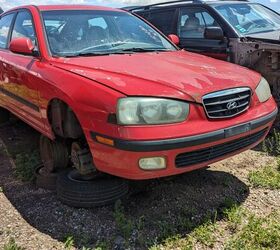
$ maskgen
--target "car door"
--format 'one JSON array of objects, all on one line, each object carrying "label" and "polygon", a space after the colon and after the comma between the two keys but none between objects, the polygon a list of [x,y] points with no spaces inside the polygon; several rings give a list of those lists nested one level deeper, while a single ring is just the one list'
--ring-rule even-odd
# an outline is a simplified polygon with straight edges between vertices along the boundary
[{"label": "car door", "polygon": [[[2,52],[2,75],[3,80],[1,83],[1,88],[6,97],[5,100],[10,110],[37,129],[42,130],[43,126],[39,105],[38,91],[36,84],[36,79],[41,78],[32,69],[33,64],[39,61],[39,57],[31,55],[26,55],[14,53],[7,49]],[[17,13],[15,19],[14,24],[10,33],[10,41],[17,38],[24,37],[30,38],[37,49],[37,40],[32,17],[31,13],[27,10],[22,10]]]},{"label": "car door", "polygon": [[227,43],[227,39],[222,40],[218,40],[210,39],[205,38],[205,28],[217,27],[221,28],[219,22],[210,14],[208,10],[202,7],[180,7],[178,18],[177,33],[180,39],[180,47],[184,48],[190,51],[199,53],[219,59],[224,60],[229,60],[229,56]]},{"label": "car door", "polygon": [[4,93],[3,87],[6,80],[5,78],[4,65],[4,58],[7,51],[8,37],[9,39],[10,30],[15,14],[16,13],[11,13],[5,15],[1,17],[0,22],[0,102],[1,106],[6,107],[7,105],[7,97]]}]

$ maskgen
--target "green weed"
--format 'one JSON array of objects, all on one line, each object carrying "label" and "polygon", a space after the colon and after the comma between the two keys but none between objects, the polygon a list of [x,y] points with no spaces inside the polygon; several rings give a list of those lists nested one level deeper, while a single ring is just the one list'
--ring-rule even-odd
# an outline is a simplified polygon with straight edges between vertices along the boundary
[{"label": "green weed", "polygon": [[232,240],[229,241],[226,247],[227,250],[240,249],[250,249],[259,250],[268,249],[266,250],[273,249],[279,249],[280,243],[280,226],[279,222],[280,218],[279,213],[274,212],[270,215],[264,218],[259,218],[255,216],[251,215],[248,220],[248,222],[238,234],[234,236]]},{"label": "green weed", "polygon": [[276,155],[276,156],[280,154],[280,133],[276,130],[274,129],[271,136],[267,137],[262,144],[262,150],[267,153],[272,155]]},{"label": "green weed", "polygon": [[23,250],[25,249],[21,247],[17,245],[17,244],[14,239],[15,238],[10,238],[7,244],[5,244],[3,250]]},{"label": "green weed", "polygon": [[25,153],[26,154],[18,154],[16,155],[15,164],[16,166],[15,173],[18,178],[23,181],[33,181],[35,177],[34,175],[35,167],[39,164],[40,160],[39,154],[38,151],[35,151],[29,154]]},{"label": "green weed", "polygon": [[132,220],[125,217],[124,208],[122,205],[121,201],[117,201],[115,204],[114,216],[116,224],[120,232],[125,239],[128,240],[132,233],[133,227],[134,229],[134,224]]},{"label": "green weed", "polygon": [[224,209],[223,214],[228,223],[227,228],[233,232],[236,232],[238,228],[241,224],[243,219],[244,219],[245,214],[246,214],[244,209],[241,207],[237,205],[234,205],[230,208]]},{"label": "green weed", "polygon": [[64,248],[68,250],[69,250],[74,247],[74,240],[73,236],[67,236],[64,242]]},{"label": "green weed", "polygon": [[277,169],[273,167],[269,166],[261,170],[250,172],[248,178],[253,187],[261,187],[271,189],[279,189],[280,187],[280,171],[278,166],[278,169]]}]

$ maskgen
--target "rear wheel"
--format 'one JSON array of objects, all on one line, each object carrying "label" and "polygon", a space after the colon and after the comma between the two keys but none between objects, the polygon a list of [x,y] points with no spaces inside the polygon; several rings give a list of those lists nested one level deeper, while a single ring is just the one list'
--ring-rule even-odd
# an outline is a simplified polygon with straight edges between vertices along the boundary
[{"label": "rear wheel", "polygon": [[70,206],[84,208],[88,208],[106,205],[111,204],[127,195],[129,188],[127,181],[119,178],[106,175],[96,175],[95,177],[89,178],[85,176],[80,175],[76,169],[71,171],[65,172],[59,175],[57,182],[57,194],[59,199],[65,204]]}]

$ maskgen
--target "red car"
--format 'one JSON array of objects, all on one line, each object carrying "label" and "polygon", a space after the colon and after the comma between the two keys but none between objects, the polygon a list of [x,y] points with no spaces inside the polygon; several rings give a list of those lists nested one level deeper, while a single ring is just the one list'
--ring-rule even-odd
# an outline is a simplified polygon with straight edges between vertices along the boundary
[{"label": "red car", "polygon": [[[40,144],[42,161],[49,173],[71,165],[78,170],[64,173],[58,182],[60,199],[69,204],[79,206],[86,206],[92,203],[104,204],[117,193],[120,197],[126,190],[123,179],[143,180],[179,174],[204,167],[211,163],[221,160],[253,147],[264,139],[272,125],[277,113],[277,107],[272,97],[268,82],[257,73],[236,65],[180,50],[161,33],[139,17],[121,10],[100,7],[72,5],[74,6],[27,6],[16,8],[2,14],[0,21],[0,97],[1,115],[4,119],[9,111],[42,133]],[[95,187],[96,182],[107,195],[103,200],[88,187]],[[96,173],[106,173],[120,178],[93,180],[89,176],[96,178]],[[174,35],[169,38],[175,42],[178,38]]]}]

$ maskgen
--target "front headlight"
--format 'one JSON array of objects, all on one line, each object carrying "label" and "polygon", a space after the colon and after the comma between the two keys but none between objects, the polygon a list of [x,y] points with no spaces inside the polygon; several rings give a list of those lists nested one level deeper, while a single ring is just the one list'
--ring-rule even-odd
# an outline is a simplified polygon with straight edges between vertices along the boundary
[{"label": "front headlight", "polygon": [[269,84],[266,79],[262,77],[262,78],[257,88],[256,89],[256,93],[260,102],[264,102],[266,101],[272,96],[271,91]]},{"label": "front headlight", "polygon": [[170,100],[170,99],[138,97],[129,97],[127,98],[123,98],[119,100],[117,110],[117,115],[118,123],[124,125],[132,125],[161,124],[176,123],[184,121],[189,113],[189,104],[181,101]]}]

